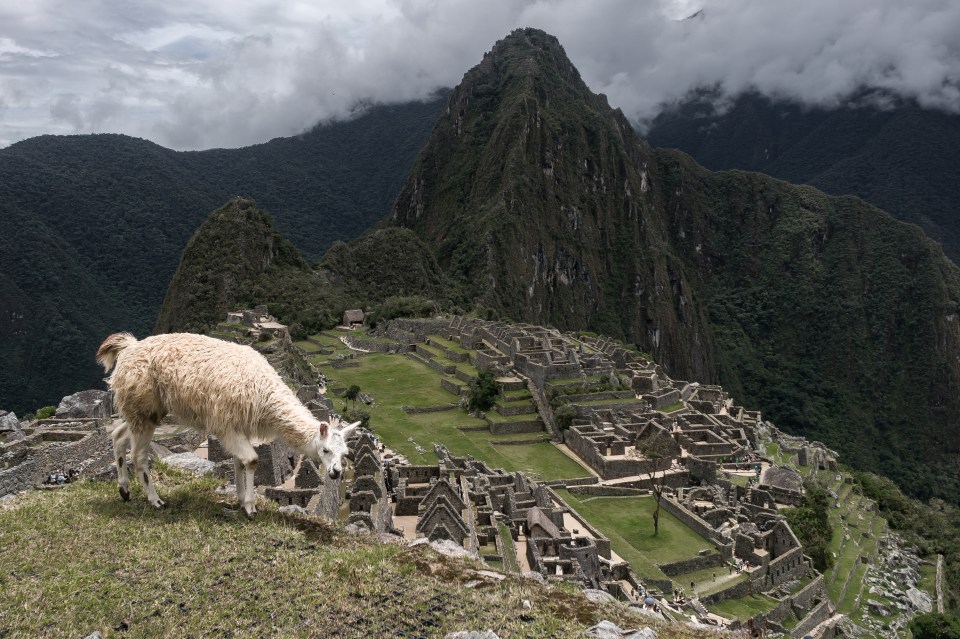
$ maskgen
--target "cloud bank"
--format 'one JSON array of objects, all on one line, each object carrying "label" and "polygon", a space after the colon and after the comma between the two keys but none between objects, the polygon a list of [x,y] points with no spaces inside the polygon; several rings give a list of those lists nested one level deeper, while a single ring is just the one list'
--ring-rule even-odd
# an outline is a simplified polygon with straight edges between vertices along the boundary
[{"label": "cloud bank", "polygon": [[[244,146],[300,132],[321,121],[347,116],[360,101],[393,102],[422,99],[440,87],[455,85],[495,42],[517,27],[538,27],[557,36],[588,85],[640,124],[695,87],[711,87],[727,97],[747,89],[813,104],[836,105],[864,88],[874,88],[918,100],[925,107],[960,110],[960,4],[952,0],[807,0],[803,2],[776,0],[524,0],[366,0],[313,2],[309,0],[208,0],[201,2],[31,0],[0,5],[0,146],[43,133],[122,132],[178,149]],[[701,9],[696,18],[679,20]]]}]

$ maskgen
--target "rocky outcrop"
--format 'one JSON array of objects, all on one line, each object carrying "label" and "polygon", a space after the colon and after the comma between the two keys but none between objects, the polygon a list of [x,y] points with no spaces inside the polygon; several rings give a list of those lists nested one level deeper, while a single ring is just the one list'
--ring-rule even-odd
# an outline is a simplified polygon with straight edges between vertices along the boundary
[{"label": "rocky outcrop", "polygon": [[57,408],[56,418],[109,418],[113,410],[112,401],[112,393],[108,391],[96,390],[86,390],[63,397]]}]

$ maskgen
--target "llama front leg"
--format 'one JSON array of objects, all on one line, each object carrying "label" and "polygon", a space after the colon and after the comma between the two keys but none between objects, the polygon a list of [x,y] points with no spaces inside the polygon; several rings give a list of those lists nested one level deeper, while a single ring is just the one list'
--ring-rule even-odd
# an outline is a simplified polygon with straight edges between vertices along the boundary
[{"label": "llama front leg", "polygon": [[147,495],[148,500],[151,505],[157,508],[162,508],[165,504],[158,496],[151,478],[149,459],[149,446],[155,427],[149,427],[143,431],[135,429],[131,429],[132,436],[132,451],[131,455],[134,461],[139,478],[142,479]]},{"label": "llama front leg", "polygon": [[235,456],[234,459],[234,477],[235,489],[238,503],[242,508],[245,497],[246,473],[243,464],[239,458]]},{"label": "llama front leg", "polygon": [[125,460],[130,443],[129,436],[129,428],[126,422],[122,422],[112,431],[111,435],[113,442],[118,478],[119,493],[124,501],[130,501],[129,482],[129,470]]},{"label": "llama front leg", "polygon": [[254,481],[254,476],[258,461],[258,457],[254,448],[250,442],[242,439],[234,439],[228,442],[222,442],[226,448],[234,453],[235,476],[235,482],[237,489],[238,502],[245,512],[248,518],[253,518],[256,513],[256,497]]}]

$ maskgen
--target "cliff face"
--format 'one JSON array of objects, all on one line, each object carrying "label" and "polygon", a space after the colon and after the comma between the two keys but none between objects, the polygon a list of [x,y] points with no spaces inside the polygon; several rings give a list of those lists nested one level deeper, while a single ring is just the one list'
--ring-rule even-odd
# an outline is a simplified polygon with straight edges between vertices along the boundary
[{"label": "cliff face", "polygon": [[636,136],[624,117],[587,89],[556,39],[537,30],[518,30],[495,46],[452,93],[447,107],[398,199],[387,223],[410,228],[434,248],[438,262],[463,289],[469,300],[518,320],[570,328],[589,327],[639,343],[672,370],[707,381],[715,380],[715,367],[705,315],[686,265],[671,249],[652,149]]},{"label": "cliff face", "polygon": [[414,230],[434,252],[438,263],[474,303],[518,320],[570,328],[589,328],[628,339],[651,353],[675,377],[719,382],[783,427],[822,439],[859,465],[896,477],[916,494],[957,495],[960,448],[958,386],[960,272],[919,229],[898,222],[856,198],[834,198],[754,173],[710,173],[679,152],[655,151],[636,135],[622,115],[587,89],[555,38],[534,29],[518,30],[495,46],[457,87],[386,223]]}]

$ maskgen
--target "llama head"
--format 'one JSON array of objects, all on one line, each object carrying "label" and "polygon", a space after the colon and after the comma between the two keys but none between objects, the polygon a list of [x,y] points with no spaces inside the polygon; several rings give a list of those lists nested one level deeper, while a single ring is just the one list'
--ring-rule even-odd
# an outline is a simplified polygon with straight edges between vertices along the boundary
[{"label": "llama head", "polygon": [[343,459],[348,453],[347,439],[353,434],[361,422],[343,425],[338,419],[334,419],[332,424],[326,421],[321,421],[317,435],[311,444],[312,450],[308,452],[308,456],[320,461],[326,469],[330,479],[337,479],[343,472]]}]

